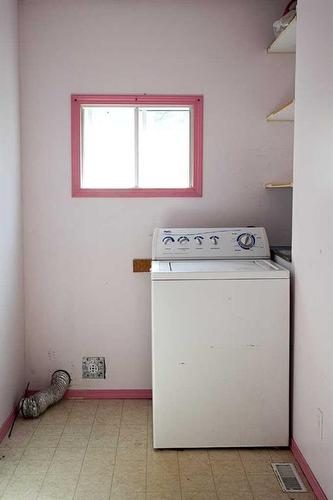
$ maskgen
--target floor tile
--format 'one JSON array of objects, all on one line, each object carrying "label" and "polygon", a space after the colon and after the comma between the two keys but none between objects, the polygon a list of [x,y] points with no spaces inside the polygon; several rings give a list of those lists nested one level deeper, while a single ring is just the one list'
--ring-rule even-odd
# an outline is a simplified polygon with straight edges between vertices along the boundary
[{"label": "floor tile", "polygon": [[[228,492],[224,490],[218,490],[217,492],[218,498],[218,500],[254,500],[254,497],[250,491],[244,492],[239,492],[231,491],[233,492]],[[266,500],[271,500],[270,498],[266,498]]]},{"label": "floor tile", "polygon": [[86,452],[82,465],[82,474],[90,474],[92,477],[95,473],[99,475],[104,474],[108,476],[112,475],[113,471],[113,467],[115,462],[116,453],[116,449],[90,448]]},{"label": "floor tile", "polygon": [[12,462],[8,461],[8,462],[0,464],[0,478],[3,477],[7,477],[13,474],[17,467],[18,466],[17,463]]},{"label": "floor tile", "polygon": [[243,465],[240,461],[218,461],[216,462],[211,462],[212,471],[213,471],[214,478],[234,477],[245,478],[246,476],[245,471]]},{"label": "floor tile", "polygon": [[54,424],[54,425],[59,424],[65,424],[70,414],[70,410],[66,409],[54,410],[52,408],[48,410],[40,417],[40,421],[41,425]]},{"label": "floor tile", "polygon": [[94,425],[93,423],[92,429],[91,436],[95,436],[101,434],[105,435],[107,434],[112,436],[116,435],[117,436],[119,435],[120,425],[112,423],[106,422],[100,422],[95,420]]},{"label": "floor tile", "polygon": [[29,447],[25,449],[24,450],[22,456],[21,454],[22,460],[41,460],[50,461],[53,457],[56,449],[55,447],[49,448],[37,448]]},{"label": "floor tile", "polygon": [[182,500],[217,500],[217,494],[213,491],[194,491],[186,492],[186,491],[182,493]]},{"label": "floor tile", "polygon": [[193,450],[191,449],[187,449],[189,450],[178,451],[178,455],[179,463],[184,463],[188,461],[197,461],[209,464],[209,460],[208,451],[204,449],[197,449]]},{"label": "floor tile", "polygon": [[265,473],[272,473],[270,450],[240,450],[240,456],[245,469],[247,473],[258,473],[256,474]]},{"label": "floor tile", "polygon": [[243,462],[243,464],[244,468],[247,473],[258,473],[256,474],[265,473],[271,473],[272,471],[271,460],[266,461],[262,460],[258,460],[250,461],[252,460],[247,460]]},{"label": "floor tile", "polygon": [[20,460],[26,449],[22,447],[16,448],[0,447],[0,471],[2,465],[9,462],[14,463],[18,463]]},{"label": "floor tile", "polygon": [[107,430],[104,432],[102,430],[98,430],[91,434],[89,438],[88,445],[91,447],[109,447],[109,448],[113,447],[113,448],[117,446],[118,440],[118,433],[116,430],[115,432],[111,432]]},{"label": "floor tile", "polygon": [[147,487],[146,485],[148,491],[176,491],[180,490],[180,479],[178,466],[178,462],[169,462],[165,462],[157,463],[154,462],[147,464]]},{"label": "floor tile", "polygon": [[134,411],[130,411],[122,415],[122,424],[125,425],[143,425],[147,426],[148,422],[148,416],[147,411],[145,408],[144,410],[140,410],[139,412]]},{"label": "floor tile", "polygon": [[138,437],[126,435],[128,436],[123,436],[121,439],[119,436],[118,443],[118,449],[127,449],[131,448],[134,450],[143,449],[147,450],[147,439],[143,436],[136,436]]},{"label": "floor tile", "polygon": [[112,487],[111,492],[110,500],[145,500],[146,496],[145,492],[140,491],[136,491],[126,487]]},{"label": "floor tile", "polygon": [[94,421],[97,424],[105,424],[112,425],[117,428],[119,429],[121,420],[121,415],[114,415],[113,413],[109,413],[108,411],[101,410],[96,413]]},{"label": "floor tile", "polygon": [[219,500],[230,500],[228,499],[237,500],[253,500],[253,497],[250,485],[246,477],[226,476],[218,481],[215,481]]},{"label": "floor tile", "polygon": [[85,437],[89,437],[92,431],[92,425],[90,424],[75,424],[67,423],[64,428],[62,434],[63,436],[68,435],[73,435]]},{"label": "floor tile", "polygon": [[16,432],[14,431],[10,438],[6,437],[2,442],[1,444],[3,447],[12,448],[19,448],[17,447],[23,448],[27,446],[33,437],[33,431],[18,431]]},{"label": "floor tile", "polygon": [[128,410],[128,411],[124,413],[123,411],[122,416],[122,422],[125,424],[135,425],[136,424],[143,424],[147,425],[148,421],[148,410],[144,408],[145,409],[139,410]]},{"label": "floor tile", "polygon": [[85,437],[80,435],[72,434],[67,434],[69,435],[64,435],[60,438],[58,446],[58,448],[65,449],[74,449],[72,448],[81,449],[85,449],[87,446],[89,441],[89,437]]},{"label": "floor tile", "polygon": [[180,490],[175,490],[177,491],[159,491],[151,492],[147,491],[146,496],[146,500],[181,500],[181,495]]},{"label": "floor tile", "polygon": [[33,459],[25,459],[20,461],[15,470],[14,476],[23,476],[31,474],[39,475],[45,475],[49,467],[51,461],[51,457],[49,460]]},{"label": "floor tile", "polygon": [[108,500],[110,496],[111,488],[112,474],[108,475],[104,474],[98,474],[94,473],[90,474],[81,473],[76,489],[74,498],[77,500]]},{"label": "floor tile", "polygon": [[97,400],[83,400],[81,401],[75,401],[73,404],[71,411],[71,416],[73,416],[77,415],[81,417],[81,416],[86,415],[94,415],[96,412],[99,405],[99,401]]},{"label": "floor tile", "polygon": [[116,446],[109,445],[108,442],[102,442],[102,440],[98,446],[97,447],[95,442],[89,441],[87,445],[86,450],[87,454],[90,450],[105,450],[109,452],[110,453],[114,452],[117,453],[117,449]]},{"label": "floor tile", "polygon": [[211,470],[210,466],[204,463],[201,463],[200,466],[191,464],[190,466],[186,465],[180,465],[180,472],[181,488],[183,492],[190,491],[215,491],[215,487]]},{"label": "floor tile", "polygon": [[85,453],[85,449],[57,449],[55,453],[49,468],[49,474],[64,474],[68,473],[73,474],[79,474],[81,469]]},{"label": "floor tile", "polygon": [[62,399],[62,400],[58,402],[55,406],[55,408],[60,407],[58,408],[65,409],[71,409],[75,403],[73,399]]},{"label": "floor tile", "polygon": [[123,403],[123,412],[130,411],[139,411],[143,409],[147,409],[149,405],[149,404],[148,400],[144,399],[125,399]]},{"label": "floor tile", "polygon": [[117,410],[117,409],[121,411],[123,407],[124,401],[123,399],[104,399],[100,400],[99,399],[98,409],[104,408]]},{"label": "floor tile", "polygon": [[34,435],[29,442],[27,448],[53,448],[57,447],[58,444],[60,439],[60,436],[48,435]]},{"label": "floor tile", "polygon": [[0,473],[0,496],[3,494],[7,487],[12,477],[13,473],[12,472],[9,472],[5,473]]},{"label": "floor tile", "polygon": [[157,462],[155,463],[172,462],[177,461],[177,451],[173,450],[157,450],[149,449],[147,453],[147,462]]},{"label": "floor tile", "polygon": [[118,446],[116,457],[117,464],[124,461],[129,461],[134,462],[132,461],[146,462],[147,458],[147,450],[145,444],[138,444],[131,446]]},{"label": "floor tile", "polygon": [[103,447],[110,448],[115,448],[117,444],[117,438],[115,437],[111,437],[107,435],[101,435],[98,437],[91,437],[88,442],[88,447],[93,448],[105,448]]},{"label": "floor tile", "polygon": [[286,497],[287,495],[283,493],[279,484],[274,474],[264,473],[262,474],[248,473],[247,476],[251,489],[256,500],[268,500],[266,499],[275,500],[279,500]]},{"label": "floor tile", "polygon": [[6,481],[6,479],[10,479],[13,475],[17,467],[17,465],[12,463],[8,463],[4,465],[3,466],[0,470],[0,478],[2,485],[2,490],[4,487],[4,485]]},{"label": "floor tile", "polygon": [[21,417],[18,417],[14,425],[14,431],[17,430],[28,430],[33,431],[37,429],[37,428],[40,424],[40,419],[25,419]]},{"label": "floor tile", "polygon": [[18,478],[12,477],[2,497],[2,500],[35,500],[41,487],[44,477],[43,475],[37,474],[33,475],[31,474],[29,475],[21,476]]},{"label": "floor tile", "polygon": [[95,416],[96,421],[101,421],[105,420],[107,422],[120,422],[122,414],[122,407],[98,407]]},{"label": "floor tile", "polygon": [[58,474],[48,473],[46,476],[38,496],[38,500],[53,500],[57,499],[62,500],[71,500],[73,498],[78,480],[78,475],[74,475],[69,473],[65,474]]},{"label": "floor tile", "polygon": [[73,426],[87,425],[91,426],[93,423],[95,418],[95,414],[82,415],[78,415],[72,416],[74,415],[70,414],[66,423],[67,428],[68,427]]},{"label": "floor tile", "polygon": [[206,471],[206,470],[211,472],[211,465],[208,458],[207,459],[203,457],[200,459],[185,459],[184,457],[180,457],[178,458],[180,473],[183,473],[189,471],[199,472],[202,471]]},{"label": "floor tile", "polygon": [[284,450],[286,449],[280,450],[272,449],[268,451],[272,462],[295,462],[295,460],[294,456],[290,450]]},{"label": "floor tile", "polygon": [[120,464],[116,463],[114,470],[113,480],[112,485],[112,489],[118,490],[123,489],[128,489],[137,492],[145,490],[146,484],[146,464],[139,462],[123,462]]},{"label": "floor tile", "polygon": [[291,500],[316,500],[317,497],[311,492],[306,492],[308,493],[302,492],[304,493],[289,493],[288,495],[288,499]]},{"label": "floor tile", "polygon": [[238,450],[232,449],[209,449],[208,452],[209,457],[211,462],[214,461],[231,461],[235,462],[236,461],[240,461],[240,456]]},{"label": "floor tile", "polygon": [[63,432],[65,427],[65,423],[60,423],[62,424],[41,424],[36,430],[34,434],[34,437],[43,436],[56,436],[60,438],[60,437]]},{"label": "floor tile", "polygon": [[126,401],[125,401],[122,412],[122,416],[124,417],[128,417],[132,415],[137,417],[138,418],[145,416],[148,416],[148,412],[149,412],[147,405],[126,405]]},{"label": "floor tile", "polygon": [[239,450],[240,457],[243,462],[248,461],[270,461],[270,454],[269,450],[265,449],[243,449],[243,448]]},{"label": "floor tile", "polygon": [[123,433],[127,431],[134,431],[138,432],[140,431],[146,433],[148,432],[148,424],[147,417],[145,416],[141,418],[142,417],[138,418],[137,419],[135,414],[134,417],[130,417],[122,416],[121,423],[121,430]]}]

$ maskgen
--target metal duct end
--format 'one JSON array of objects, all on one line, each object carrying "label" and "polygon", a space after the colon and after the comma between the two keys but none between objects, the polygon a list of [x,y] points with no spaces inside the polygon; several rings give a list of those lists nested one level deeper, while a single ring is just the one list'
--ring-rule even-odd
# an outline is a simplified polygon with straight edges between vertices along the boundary
[{"label": "metal duct end", "polygon": [[51,385],[45,389],[36,393],[30,397],[22,398],[20,402],[20,412],[24,418],[37,418],[50,406],[56,403],[62,399],[71,382],[70,374],[64,370],[56,370],[51,377]]}]

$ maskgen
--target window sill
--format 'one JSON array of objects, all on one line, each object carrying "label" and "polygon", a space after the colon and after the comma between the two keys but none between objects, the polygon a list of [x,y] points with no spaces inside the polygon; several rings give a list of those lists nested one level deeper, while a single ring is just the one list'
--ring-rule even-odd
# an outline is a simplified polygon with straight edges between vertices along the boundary
[{"label": "window sill", "polygon": [[139,198],[162,197],[202,197],[202,192],[201,185],[197,187],[187,188],[178,188],[162,189],[154,188],[156,189],[144,188],[120,189],[93,189],[83,188],[73,189],[72,193],[72,197],[91,198],[99,197],[100,198],[132,198],[130,197]]}]

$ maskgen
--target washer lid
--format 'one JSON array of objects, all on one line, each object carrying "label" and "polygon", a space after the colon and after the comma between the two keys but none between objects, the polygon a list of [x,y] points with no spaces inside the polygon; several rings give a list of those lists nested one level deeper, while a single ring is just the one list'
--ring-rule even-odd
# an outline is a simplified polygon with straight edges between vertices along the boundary
[{"label": "washer lid", "polygon": [[206,280],[227,279],[258,279],[289,278],[289,271],[270,260],[204,260],[168,261],[152,261],[151,276],[152,280],[197,280],[202,279]]}]

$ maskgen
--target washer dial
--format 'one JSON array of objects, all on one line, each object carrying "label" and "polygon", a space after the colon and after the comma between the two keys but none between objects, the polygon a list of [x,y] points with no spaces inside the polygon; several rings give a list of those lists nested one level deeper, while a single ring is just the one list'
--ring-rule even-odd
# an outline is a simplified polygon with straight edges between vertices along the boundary
[{"label": "washer dial", "polygon": [[194,241],[195,239],[198,245],[202,245],[202,243],[204,239],[204,237],[200,235],[198,235],[194,237]]},{"label": "washer dial", "polygon": [[248,250],[252,248],[255,244],[255,238],[253,234],[247,233],[243,233],[238,236],[237,241],[240,247],[246,250]]},{"label": "washer dial", "polygon": [[210,237],[210,239],[214,245],[217,245],[218,243],[219,237],[215,235],[214,235]]},{"label": "washer dial", "polygon": [[172,236],[166,236],[162,239],[162,243],[163,241],[164,245],[167,245],[171,243],[174,243],[175,240],[174,239]]},{"label": "washer dial", "polygon": [[186,236],[182,236],[178,238],[178,241],[180,244],[184,244],[189,243],[189,238]]}]

